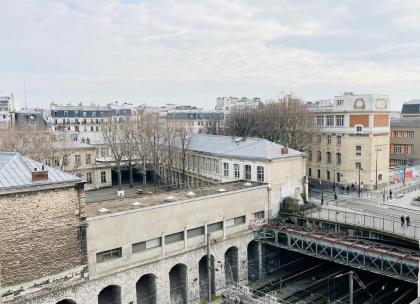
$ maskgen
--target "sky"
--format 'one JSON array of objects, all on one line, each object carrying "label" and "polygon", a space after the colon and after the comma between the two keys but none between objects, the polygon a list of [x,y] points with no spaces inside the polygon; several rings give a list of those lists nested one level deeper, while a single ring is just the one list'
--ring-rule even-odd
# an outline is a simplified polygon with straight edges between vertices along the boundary
[{"label": "sky", "polygon": [[259,97],[270,99],[291,93],[306,100],[328,99],[347,91],[358,93],[390,94],[392,110],[400,110],[403,101],[420,98],[420,0],[263,0],[73,0],[0,0],[0,95],[14,94],[23,107],[25,96],[28,107],[47,107],[51,103],[89,103],[104,104],[118,100],[135,104],[162,105],[166,103],[191,104],[209,109],[214,108],[217,96]]}]

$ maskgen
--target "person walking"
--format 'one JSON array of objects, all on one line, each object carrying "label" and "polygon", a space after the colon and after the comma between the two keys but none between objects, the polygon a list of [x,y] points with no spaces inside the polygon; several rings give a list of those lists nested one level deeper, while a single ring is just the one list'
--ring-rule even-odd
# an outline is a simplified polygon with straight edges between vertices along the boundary
[{"label": "person walking", "polygon": [[410,226],[410,218],[407,214],[405,221],[406,219],[406,223],[407,227]]},{"label": "person walking", "polygon": [[389,195],[391,200],[392,198],[392,194],[393,194],[391,189],[390,191],[389,189]]},{"label": "person walking", "polygon": [[405,219],[403,215],[401,217],[401,227],[405,226],[404,225]]}]

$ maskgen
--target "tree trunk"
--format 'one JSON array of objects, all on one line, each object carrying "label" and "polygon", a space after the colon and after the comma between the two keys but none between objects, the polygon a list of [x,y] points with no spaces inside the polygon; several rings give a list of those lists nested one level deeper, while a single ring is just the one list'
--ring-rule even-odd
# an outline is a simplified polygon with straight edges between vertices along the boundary
[{"label": "tree trunk", "polygon": [[133,178],[133,167],[131,163],[130,162],[129,167],[130,188],[133,188],[134,183]]},{"label": "tree trunk", "polygon": [[143,159],[143,167],[142,171],[143,175],[143,189],[147,188],[146,187],[147,180],[145,179],[147,178],[146,173],[147,175],[146,166],[146,161],[147,160]]},{"label": "tree trunk", "polygon": [[118,168],[117,175],[118,173],[118,181],[119,189],[121,192],[122,188],[122,175],[121,168]]}]

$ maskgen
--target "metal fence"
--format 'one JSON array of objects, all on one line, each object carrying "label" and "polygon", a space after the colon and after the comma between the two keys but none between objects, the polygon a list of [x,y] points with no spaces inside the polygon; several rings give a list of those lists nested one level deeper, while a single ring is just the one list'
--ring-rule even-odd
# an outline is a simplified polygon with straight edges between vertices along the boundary
[{"label": "metal fence", "polygon": [[420,239],[420,230],[418,226],[406,223],[402,224],[400,220],[393,218],[381,217],[373,215],[359,213],[335,209],[321,207],[305,212],[305,216],[312,218],[324,219],[326,220],[348,224],[365,228],[371,228],[415,239]]}]

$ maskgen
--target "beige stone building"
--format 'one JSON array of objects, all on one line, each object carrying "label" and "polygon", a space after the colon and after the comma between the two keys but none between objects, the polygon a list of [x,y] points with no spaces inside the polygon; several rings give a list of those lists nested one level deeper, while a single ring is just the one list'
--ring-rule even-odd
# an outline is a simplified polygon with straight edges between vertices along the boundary
[{"label": "beige stone building", "polygon": [[369,94],[359,95],[347,93],[334,99],[307,103],[308,108],[313,114],[314,132],[312,146],[308,154],[308,175],[312,182],[323,184],[336,184],[345,186],[354,184],[357,188],[360,173],[360,184],[363,189],[375,189],[377,184],[379,188],[387,184],[389,169],[389,137],[390,133],[389,96]]}]

